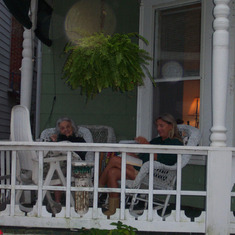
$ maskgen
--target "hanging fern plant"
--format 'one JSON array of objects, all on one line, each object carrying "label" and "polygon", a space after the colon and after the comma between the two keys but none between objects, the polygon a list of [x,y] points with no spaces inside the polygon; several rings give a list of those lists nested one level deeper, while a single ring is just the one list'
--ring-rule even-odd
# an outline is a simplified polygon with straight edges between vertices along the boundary
[{"label": "hanging fern plant", "polygon": [[131,41],[132,36],[137,36],[147,44],[147,40],[135,33],[125,34],[104,35],[103,33],[97,33],[93,35],[81,38],[82,39],[77,40],[76,44],[68,43],[65,48],[65,53],[68,53],[68,57],[63,68],[63,79],[66,79],[66,83],[70,85],[73,90],[81,87],[82,94],[86,94],[88,98],[93,97],[104,89],[107,88],[111,88],[116,91],[120,91],[124,92],[133,90],[137,86],[143,85],[143,79],[145,75],[144,70],[153,83],[154,82],[146,66],[151,59],[148,53],[144,50],[139,48],[137,44]]}]

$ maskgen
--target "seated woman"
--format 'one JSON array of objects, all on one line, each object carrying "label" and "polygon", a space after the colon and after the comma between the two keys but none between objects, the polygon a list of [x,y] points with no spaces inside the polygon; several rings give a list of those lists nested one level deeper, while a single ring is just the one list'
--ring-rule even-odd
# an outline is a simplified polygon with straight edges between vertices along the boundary
[{"label": "seated woman", "polygon": [[[66,141],[73,142],[87,142],[81,137],[76,136],[77,131],[77,127],[72,119],[65,117],[57,120],[56,127],[56,134],[50,136],[50,139],[54,142]],[[85,160],[85,158],[86,152],[75,152],[82,158],[80,159]]]},{"label": "seated woman", "polygon": [[[172,115],[168,114],[164,114],[156,119],[156,125],[159,136],[155,138],[148,142],[146,138],[140,136],[134,139],[140,144],[144,144],[167,145],[184,145],[178,131],[176,122]],[[118,182],[121,178],[121,157],[114,156],[110,158],[107,166],[104,170],[100,177],[99,182],[99,186],[102,187],[106,185],[110,188],[118,188]],[[108,210],[103,213],[108,216],[114,214],[119,206],[119,193],[109,193],[109,206]],[[154,160],[162,163],[168,165],[174,165],[177,161],[177,154],[154,154]],[[139,168],[131,165],[126,165],[126,178],[131,180],[135,179],[138,173]],[[142,153],[144,154],[135,155],[135,156],[140,158],[143,162],[149,161],[149,154]]]},{"label": "seated woman", "polygon": [[[62,141],[77,142],[87,142],[81,137],[76,136],[77,131],[77,127],[72,119],[65,117],[57,120],[56,127],[56,134],[50,136],[51,141],[56,142]],[[55,191],[55,201],[58,203],[62,202],[61,201],[62,192],[60,191]],[[75,152],[82,158],[80,159],[85,160],[86,152]]]}]

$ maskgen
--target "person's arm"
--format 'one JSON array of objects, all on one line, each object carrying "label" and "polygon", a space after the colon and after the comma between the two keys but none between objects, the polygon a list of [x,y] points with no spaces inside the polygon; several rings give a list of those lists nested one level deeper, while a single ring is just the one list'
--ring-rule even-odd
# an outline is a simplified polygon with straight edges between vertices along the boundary
[{"label": "person's arm", "polygon": [[140,144],[150,144],[148,140],[144,137],[140,136],[139,136],[135,138],[135,141]]},{"label": "person's arm", "polygon": [[155,153],[154,156],[154,161],[157,161],[157,153]]},{"label": "person's arm", "polygon": [[140,158],[139,157],[136,153],[126,153],[129,155],[136,158]]},{"label": "person's arm", "polygon": [[53,134],[55,135],[50,136],[51,141],[56,142],[57,142],[57,136],[58,138],[57,134]]},{"label": "person's arm", "polygon": [[[137,137],[134,139],[138,144],[149,144],[149,143],[146,138],[145,138],[141,136]],[[138,154],[134,153],[126,153],[129,155],[133,157],[139,158]]]},{"label": "person's arm", "polygon": [[[140,144],[150,144],[152,143],[148,141],[145,137],[139,136],[140,137],[136,137],[135,140],[137,142]],[[154,156],[154,161],[157,161],[157,153],[155,153]]]}]

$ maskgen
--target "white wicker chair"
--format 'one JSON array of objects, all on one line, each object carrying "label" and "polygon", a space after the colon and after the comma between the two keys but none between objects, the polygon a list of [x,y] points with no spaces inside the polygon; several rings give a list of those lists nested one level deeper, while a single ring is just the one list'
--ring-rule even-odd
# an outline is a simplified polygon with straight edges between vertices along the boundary
[{"label": "white wicker chair", "polygon": [[[75,135],[81,137],[88,143],[93,143],[93,138],[91,133],[89,129],[85,127],[79,126],[78,126],[77,130],[77,134],[76,132]],[[40,136],[40,140],[38,140],[42,142],[47,141],[45,142],[51,141],[50,138],[52,135],[56,133],[56,132],[55,128],[48,128],[44,130],[43,130]],[[86,153],[85,160],[88,161],[94,161],[94,152],[90,152],[90,151]]]},{"label": "white wicker chair", "polygon": [[116,143],[116,138],[114,130],[112,127],[104,125],[82,125],[79,127],[84,127],[90,130],[91,133],[94,141],[94,143]]},{"label": "white wicker chair", "polygon": [[[98,143],[116,143],[116,138],[114,130],[112,127],[104,125],[78,125],[77,128],[78,132],[74,135],[81,137],[83,137],[86,142],[89,143],[93,143],[91,142]],[[55,134],[55,128],[49,128],[44,130],[43,130],[40,136],[40,141],[50,141],[50,136],[54,134]],[[100,161],[99,165],[100,167],[99,171],[101,172],[104,169],[105,165],[105,154],[101,153],[100,157]],[[87,152],[86,157],[86,161],[93,161],[94,159],[94,152]]]},{"label": "white wicker chair", "polygon": [[[83,137],[86,142],[91,143],[91,142],[98,143],[115,143],[116,141],[116,137],[113,128],[108,126],[100,125],[78,125],[78,132],[74,134],[77,136]],[[54,134],[55,134],[55,128],[49,128],[44,130],[43,130],[40,136],[40,141],[50,141],[50,136]]]},{"label": "white wicker chair", "polygon": [[[159,162],[154,161],[154,186],[153,184],[154,189],[172,190],[175,186],[177,171],[177,163],[172,166],[165,165]],[[195,146],[199,145],[200,139],[200,132],[198,129],[188,125],[178,125],[178,129],[184,141],[184,145],[191,146]],[[149,181],[148,172],[149,174],[149,162],[145,162],[142,166],[138,174],[134,180],[126,180],[126,184],[128,188],[144,188],[148,187]],[[141,195],[133,194],[130,206],[130,211],[133,215],[138,216],[133,207],[140,201],[145,201],[146,208],[148,203],[147,198],[145,198]],[[155,209],[157,210],[162,209],[161,216],[164,216],[171,195],[167,195],[162,203],[156,202],[154,200]],[[182,168],[187,165],[192,155],[182,155]]]}]

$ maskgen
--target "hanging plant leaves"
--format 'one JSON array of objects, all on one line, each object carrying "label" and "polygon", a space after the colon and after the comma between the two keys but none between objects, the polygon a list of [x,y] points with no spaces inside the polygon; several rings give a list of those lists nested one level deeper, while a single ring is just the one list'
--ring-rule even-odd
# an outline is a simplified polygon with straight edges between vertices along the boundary
[{"label": "hanging plant leaves", "polygon": [[93,97],[104,89],[107,88],[111,88],[116,91],[121,91],[123,92],[132,90],[136,87],[144,84],[143,80],[145,76],[145,72],[154,84],[154,81],[150,73],[147,68],[148,62],[152,59],[147,51],[140,49],[138,45],[131,40],[132,37],[137,37],[147,43],[148,43],[146,39],[136,33],[124,34],[105,35],[102,33],[96,33],[96,34],[78,39],[75,44],[66,44],[65,51],[68,55],[67,59],[63,68],[63,79],[65,79],[67,84],[73,89],[81,88],[81,92],[89,98]]}]

